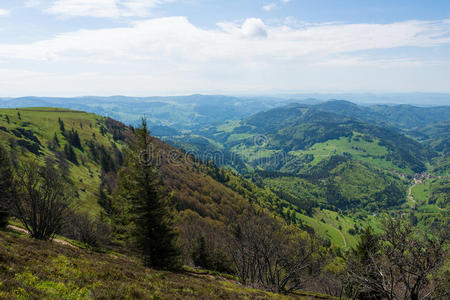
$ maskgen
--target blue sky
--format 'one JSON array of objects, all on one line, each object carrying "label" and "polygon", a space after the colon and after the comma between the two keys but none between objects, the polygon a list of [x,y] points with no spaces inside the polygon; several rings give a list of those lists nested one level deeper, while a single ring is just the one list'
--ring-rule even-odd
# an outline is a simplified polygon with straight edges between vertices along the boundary
[{"label": "blue sky", "polygon": [[175,95],[193,93],[259,93],[342,92],[450,92],[450,1],[384,0],[267,0],[214,1],[206,0],[1,0],[0,5],[0,97],[32,95],[49,96],[106,95],[120,94],[141,96],[148,95]]}]

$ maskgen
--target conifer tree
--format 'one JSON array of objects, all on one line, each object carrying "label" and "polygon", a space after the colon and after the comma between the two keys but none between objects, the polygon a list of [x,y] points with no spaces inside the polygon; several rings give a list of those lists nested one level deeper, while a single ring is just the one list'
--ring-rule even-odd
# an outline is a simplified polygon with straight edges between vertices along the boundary
[{"label": "conifer tree", "polygon": [[81,141],[81,140],[77,131],[76,131],[72,128],[71,132],[69,132],[69,141],[73,146],[82,150]]},{"label": "conifer tree", "polygon": [[54,144],[56,147],[60,147],[59,139],[58,138],[56,132],[55,132],[53,140]]},{"label": "conifer tree", "polygon": [[145,265],[158,268],[167,269],[176,269],[180,267],[180,249],[176,246],[178,234],[174,229],[169,197],[164,192],[157,167],[151,163],[151,139],[146,122],[143,118],[141,127],[135,131],[135,135],[126,160],[126,164],[120,173],[120,197],[130,203],[130,211],[134,225],[133,237],[135,237],[137,246],[142,253]]},{"label": "conifer tree", "polygon": [[13,175],[10,161],[5,149],[0,146],[0,228],[6,227],[8,220],[10,210],[11,202],[13,199],[13,194],[14,190],[13,185]]},{"label": "conifer tree", "polygon": [[78,160],[75,152],[72,146],[66,144],[64,148],[64,150],[66,157],[68,160],[76,165],[78,165]]},{"label": "conifer tree", "polygon": [[64,122],[60,119],[62,118],[58,118],[58,122],[60,127],[60,130],[64,135],[65,131],[65,127]]}]

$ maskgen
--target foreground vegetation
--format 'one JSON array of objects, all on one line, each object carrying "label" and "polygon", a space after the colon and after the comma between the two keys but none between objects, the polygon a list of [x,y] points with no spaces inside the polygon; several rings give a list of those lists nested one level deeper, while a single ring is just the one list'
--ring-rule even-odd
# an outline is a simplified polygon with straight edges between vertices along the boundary
[{"label": "foreground vegetation", "polygon": [[[313,294],[299,294],[288,296],[274,294],[260,290],[250,289],[241,285],[231,276],[217,274],[197,269],[188,269],[175,273],[146,268],[138,260],[131,257],[117,254],[105,254],[64,246],[49,242],[33,240],[9,231],[4,232],[0,231],[0,299],[187,299],[246,299],[308,299],[315,298]],[[319,299],[331,299],[324,296]]]}]

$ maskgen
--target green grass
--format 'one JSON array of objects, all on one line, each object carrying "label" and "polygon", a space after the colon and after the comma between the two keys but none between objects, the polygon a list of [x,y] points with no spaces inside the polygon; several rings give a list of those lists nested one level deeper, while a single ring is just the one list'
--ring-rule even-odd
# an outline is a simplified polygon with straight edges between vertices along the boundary
[{"label": "green grass", "polygon": [[222,132],[231,133],[236,127],[240,126],[240,121],[238,120],[234,120],[232,121],[228,121],[216,127],[217,132]]},{"label": "green grass", "polygon": [[420,212],[435,213],[440,212],[440,210],[438,206],[434,204],[431,204],[427,205],[422,205],[418,207],[418,211]]},{"label": "green grass", "polygon": [[[104,118],[94,114],[58,108],[22,108],[20,109],[0,109],[0,127],[6,128],[10,132],[0,131],[0,144],[9,148],[11,139],[18,139],[11,132],[15,129],[20,127],[33,132],[42,144],[41,151],[44,155],[36,158],[43,163],[46,157],[55,157],[54,153],[48,149],[48,143],[56,134],[60,142],[61,146],[58,150],[62,151],[66,142],[59,128],[58,117],[64,121],[66,131],[73,129],[78,131],[84,150],[75,149],[79,161],[79,165],[70,164],[69,166],[74,187],[78,191],[79,197],[76,204],[82,211],[86,211],[93,214],[99,213],[101,209],[97,203],[97,194],[99,185],[101,181],[101,169],[100,165],[89,158],[85,141],[92,140],[95,133],[95,141],[109,148],[113,143],[121,150],[122,145],[113,141],[111,134],[107,133],[104,137],[101,133],[100,127],[104,125]],[[35,156],[26,151],[21,151],[19,146],[15,146],[14,152],[19,154],[20,157],[26,159],[35,158]],[[6,122],[6,116],[8,116],[10,123]],[[18,111],[21,115],[21,121],[18,116]]]},{"label": "green grass", "polygon": [[379,232],[379,222],[377,221],[375,216],[366,216],[360,219],[354,216],[340,214],[337,212],[324,209],[320,210],[316,208],[312,217],[297,213],[297,218],[303,221],[308,226],[314,229],[315,233],[324,238],[329,239],[332,244],[344,249],[348,249],[355,246],[358,240],[358,235],[353,235],[349,233],[349,229],[355,228],[356,225],[360,230],[370,226]]},{"label": "green grass", "polygon": [[338,229],[328,224],[322,222],[316,218],[312,218],[308,216],[300,214],[297,214],[297,218],[301,220],[308,226],[314,229],[315,233],[324,238],[330,240],[331,243],[341,248],[345,248],[348,246],[345,239],[343,239]]},{"label": "green grass", "polygon": [[50,242],[36,241],[11,232],[0,232],[0,299],[7,299],[182,299],[331,299],[326,296],[310,293],[300,293],[290,296],[280,295],[260,290],[248,288],[239,284],[234,278],[216,273],[188,268],[181,272],[175,273],[147,268],[141,265],[140,261],[132,257],[104,254],[80,249],[76,249]]},{"label": "green grass", "polygon": [[264,147],[256,146],[257,145],[247,146],[244,144],[240,144],[232,147],[232,151],[239,154],[239,157],[243,158],[249,166],[254,162],[258,165],[262,166],[266,163],[269,164],[276,160],[274,159],[283,152],[279,150],[271,150]]},{"label": "green grass", "polygon": [[240,134],[232,134],[228,137],[227,142],[227,143],[239,141],[248,139],[254,137],[252,136],[256,136],[254,134],[242,133]]},{"label": "green grass", "polygon": [[371,164],[380,168],[391,170],[397,170],[409,173],[413,173],[413,171],[407,168],[400,168],[391,162],[386,160],[384,157],[388,152],[387,148],[379,145],[379,140],[375,139],[371,142],[367,141],[362,137],[363,135],[355,132],[351,140],[345,137],[341,137],[338,139],[334,139],[321,143],[317,143],[306,150],[300,150],[290,151],[289,154],[302,157],[308,154],[314,155],[314,159],[311,163],[311,165],[317,165],[317,164],[333,155],[343,155],[345,152],[350,154],[356,159]]},{"label": "green grass", "polygon": [[416,184],[411,190],[411,193],[415,200],[419,203],[427,203],[429,199],[431,192],[431,182],[432,181],[428,180],[420,184]]},{"label": "green grass", "polygon": [[[417,202],[418,209],[424,211],[437,211],[448,208],[450,207],[450,198],[448,192],[450,188],[450,180],[443,178],[432,178],[414,186],[411,191],[412,195]],[[438,207],[441,206],[441,209]]]}]

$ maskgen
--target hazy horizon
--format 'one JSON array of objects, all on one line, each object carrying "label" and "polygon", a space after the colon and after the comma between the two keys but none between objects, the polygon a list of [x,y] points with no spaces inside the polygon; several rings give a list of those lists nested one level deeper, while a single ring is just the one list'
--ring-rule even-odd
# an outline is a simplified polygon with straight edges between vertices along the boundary
[{"label": "hazy horizon", "polygon": [[0,97],[0,100],[9,100],[25,98],[64,98],[71,99],[95,97],[96,98],[109,98],[118,97],[142,99],[151,98],[189,97],[194,95],[235,97],[244,98],[271,98],[283,100],[296,100],[300,101],[309,100],[325,101],[342,100],[353,102],[357,104],[366,105],[376,104],[395,105],[406,104],[420,106],[446,106],[450,105],[450,93],[430,93],[422,92],[400,93],[379,93],[361,92],[347,93],[343,92],[339,93],[318,93],[310,92],[284,93],[280,92],[271,94],[255,93],[206,94],[201,93],[162,95],[148,95],[144,96],[124,95],[92,95],[58,96],[44,96],[28,95],[9,97]]}]

